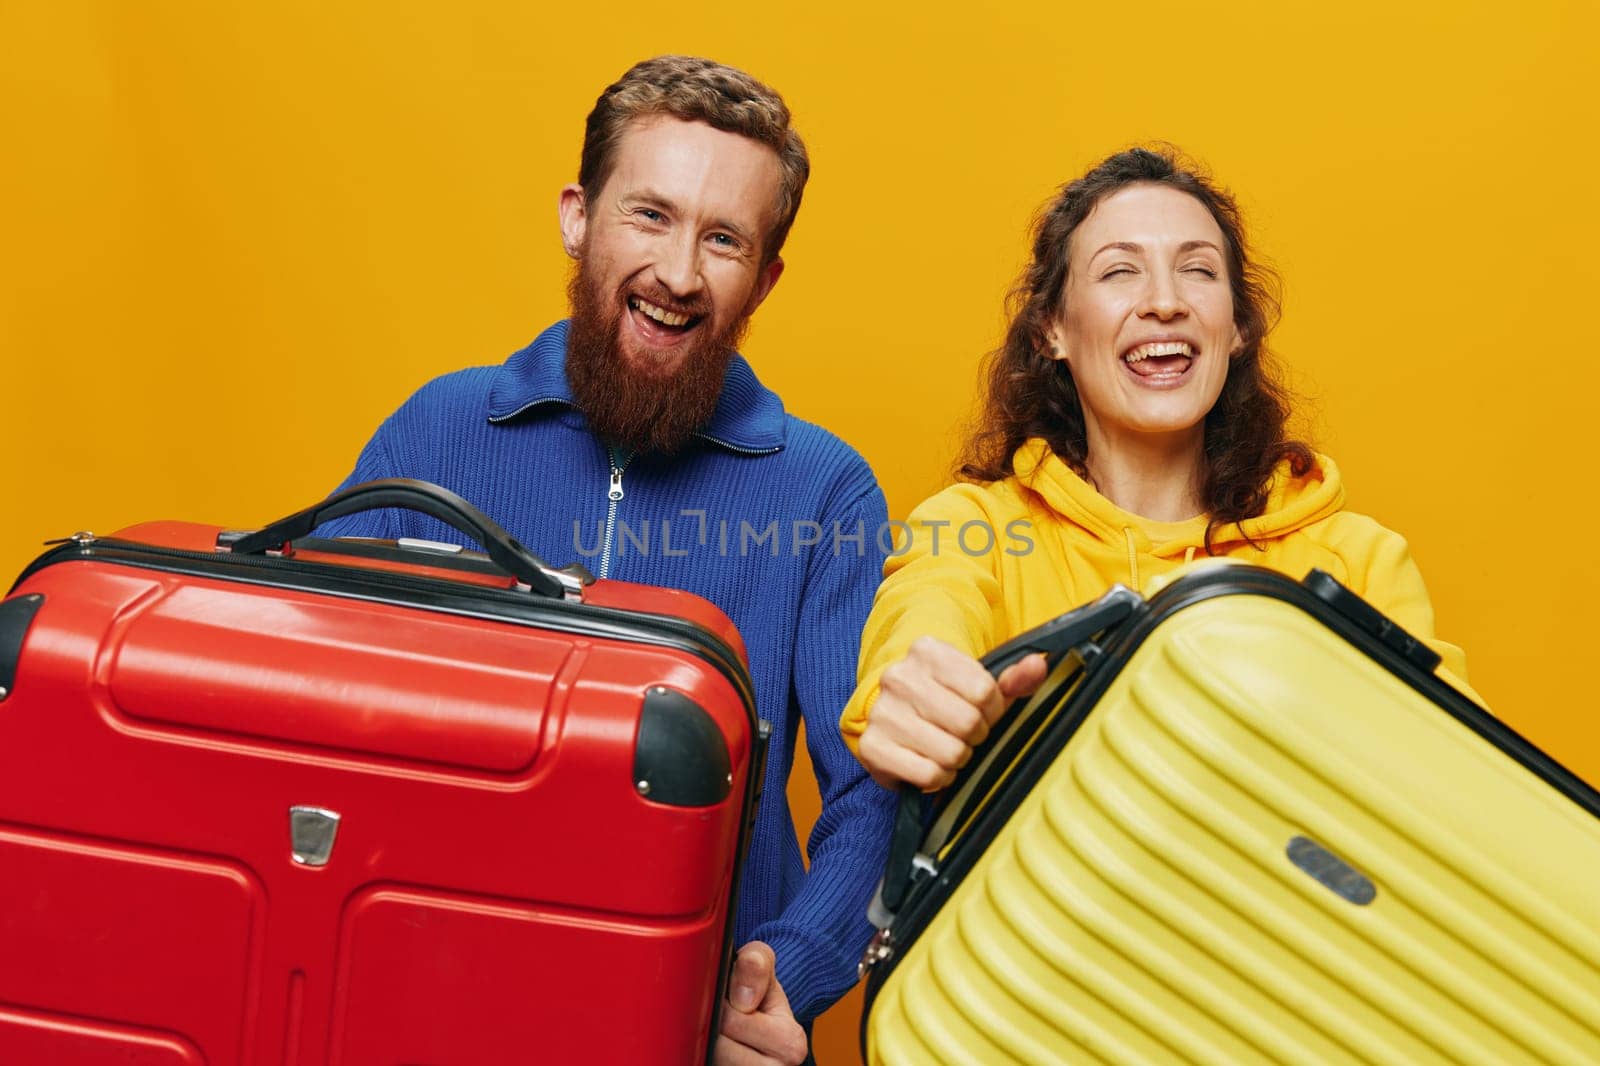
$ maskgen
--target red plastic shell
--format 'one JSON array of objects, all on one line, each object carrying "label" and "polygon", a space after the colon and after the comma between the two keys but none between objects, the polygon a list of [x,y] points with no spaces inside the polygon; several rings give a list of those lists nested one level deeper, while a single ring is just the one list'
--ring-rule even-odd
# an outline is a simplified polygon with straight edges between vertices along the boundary
[{"label": "red plastic shell", "polygon": [[[44,597],[24,639],[15,686],[0,703],[0,1062],[281,1064],[702,1062],[716,1002],[754,743],[750,707],[724,672],[690,651],[258,584],[176,574],[85,558],[42,567],[12,594]],[[641,796],[631,776],[642,701],[653,685],[680,691],[708,713],[726,740],[734,773],[727,799],[707,807],[670,806]],[[588,589],[588,603],[691,619],[743,653],[732,624],[711,605],[685,593],[600,582]],[[288,810],[301,805],[339,814],[332,855],[324,867],[293,860]],[[196,551],[211,551],[217,527],[157,522],[116,536]],[[504,578],[303,552],[305,560],[446,577],[462,586],[508,587]]]}]

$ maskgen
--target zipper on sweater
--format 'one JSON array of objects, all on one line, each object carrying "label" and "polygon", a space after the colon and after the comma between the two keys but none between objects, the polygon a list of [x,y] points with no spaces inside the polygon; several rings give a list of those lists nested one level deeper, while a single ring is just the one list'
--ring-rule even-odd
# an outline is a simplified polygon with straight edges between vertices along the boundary
[{"label": "zipper on sweater", "polygon": [[737,454],[748,456],[764,456],[774,454],[782,450],[779,446],[763,448],[747,448],[704,433],[696,433],[695,436]]},{"label": "zipper on sweater", "polygon": [[610,470],[610,479],[607,497],[608,503],[601,558],[598,573],[599,579],[608,577],[612,553],[617,515],[620,502],[624,497],[622,477],[633,456],[631,452],[622,452],[608,444],[607,453]]}]

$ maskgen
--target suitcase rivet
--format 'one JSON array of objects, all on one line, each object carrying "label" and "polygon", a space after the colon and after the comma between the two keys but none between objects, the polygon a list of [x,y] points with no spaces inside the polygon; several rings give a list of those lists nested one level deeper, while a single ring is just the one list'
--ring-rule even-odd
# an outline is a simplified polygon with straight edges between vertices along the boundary
[{"label": "suitcase rivet", "polygon": [[640,795],[648,795],[651,788],[649,780],[641,780],[636,783],[636,789]]},{"label": "suitcase rivet", "polygon": [[0,700],[4,700],[8,697],[9,693],[8,689],[0,685]]}]

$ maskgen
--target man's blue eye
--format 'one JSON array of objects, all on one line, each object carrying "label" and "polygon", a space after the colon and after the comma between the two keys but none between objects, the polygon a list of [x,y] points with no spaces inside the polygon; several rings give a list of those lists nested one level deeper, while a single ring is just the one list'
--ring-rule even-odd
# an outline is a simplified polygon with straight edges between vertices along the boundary
[{"label": "man's blue eye", "polygon": [[640,210],[640,214],[649,221],[662,221],[663,217],[660,212],[648,208]]}]

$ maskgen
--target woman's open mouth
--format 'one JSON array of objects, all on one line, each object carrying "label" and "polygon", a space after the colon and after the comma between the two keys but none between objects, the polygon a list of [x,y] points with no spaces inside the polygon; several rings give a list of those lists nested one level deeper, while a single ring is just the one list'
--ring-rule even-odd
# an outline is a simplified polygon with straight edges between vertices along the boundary
[{"label": "woman's open mouth", "polygon": [[1138,345],[1123,355],[1123,364],[1142,384],[1155,387],[1173,386],[1181,382],[1191,367],[1198,353],[1188,341],[1154,341]]}]

